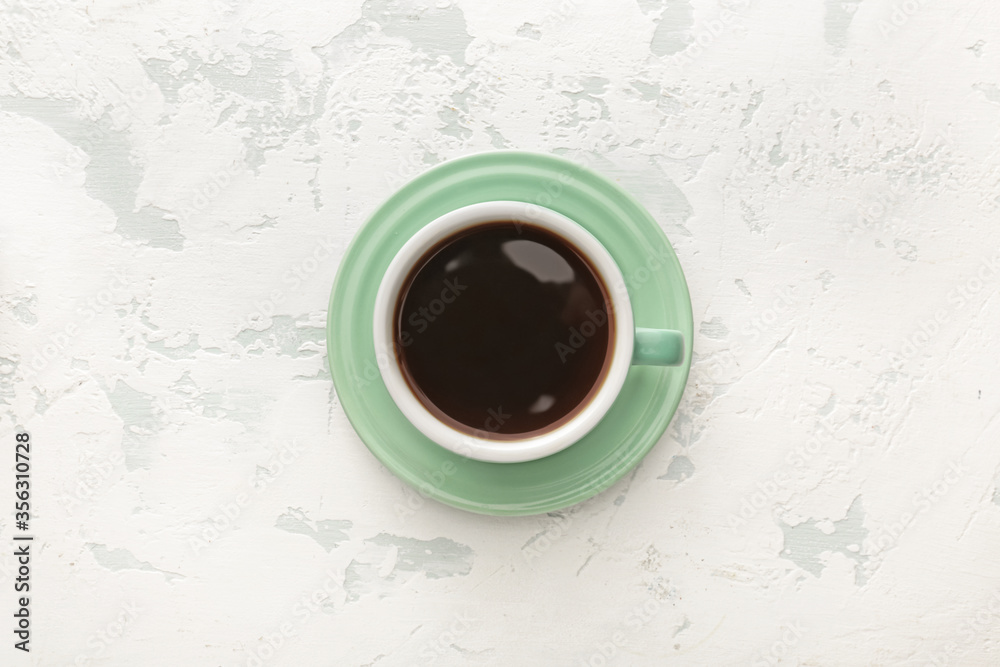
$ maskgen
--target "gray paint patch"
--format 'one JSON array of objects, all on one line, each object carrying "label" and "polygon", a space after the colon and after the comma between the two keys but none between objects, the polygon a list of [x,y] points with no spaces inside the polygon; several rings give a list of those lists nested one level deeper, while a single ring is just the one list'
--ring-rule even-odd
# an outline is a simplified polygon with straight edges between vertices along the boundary
[{"label": "gray paint patch", "polygon": [[849,28],[861,0],[826,0],[826,9],[824,25],[824,36],[826,43],[835,49],[840,50],[846,47]]},{"label": "gray paint patch", "polygon": [[[255,173],[266,160],[266,152],[282,148],[297,132],[307,144],[316,144],[320,136],[312,125],[323,114],[330,82],[328,77],[322,77],[315,86],[304,85],[301,74],[296,71],[292,48],[271,32],[263,36],[257,35],[247,38],[264,43],[241,42],[236,45],[239,51],[222,57],[206,57],[176,42],[170,42],[172,59],[150,58],[143,62],[147,75],[157,85],[171,109],[160,119],[160,124],[170,124],[175,109],[183,102],[181,92],[187,86],[212,86],[212,96],[208,101],[218,114],[216,126],[223,124],[239,113],[239,127],[243,131],[244,164]],[[294,114],[287,111],[288,105],[295,109]],[[332,55],[313,49],[319,55]]]},{"label": "gray paint patch", "polygon": [[421,574],[430,579],[467,575],[471,570],[475,554],[471,548],[444,537],[422,540],[381,533],[365,541],[365,550],[346,568],[344,585],[348,602],[357,601],[362,595],[373,593],[383,597],[410,578],[406,575]]},{"label": "gray paint patch", "polygon": [[671,423],[671,430],[673,438],[680,444],[682,448],[687,449],[694,445],[701,437],[705,429],[705,425],[700,420],[696,422],[692,415],[699,415],[705,410],[705,404],[697,404],[691,408],[691,412],[684,410],[678,411]]},{"label": "gray paint patch", "polygon": [[520,26],[516,32],[516,36],[538,41],[541,37],[541,33],[535,25],[530,23],[525,23]]},{"label": "gray paint patch", "polygon": [[461,122],[463,115],[457,108],[446,107],[438,112],[438,117],[443,125],[438,126],[438,131],[444,135],[456,138],[463,142],[471,138],[473,132]]},{"label": "gray paint patch", "polygon": [[226,123],[240,108],[235,103],[231,103],[220,112],[216,122],[215,127],[218,127]]},{"label": "gray paint patch", "polygon": [[396,546],[399,550],[394,571],[422,572],[429,578],[442,578],[468,574],[472,570],[473,552],[471,548],[444,537],[425,540],[395,536],[382,533],[365,542],[380,547]]},{"label": "gray paint patch", "polygon": [[314,173],[314,177],[307,183],[310,187],[310,191],[313,196],[313,207],[315,211],[319,211],[323,207],[322,196],[322,190],[319,181],[319,169],[317,168]]},{"label": "gray paint patch", "polygon": [[[239,45],[247,57],[237,61],[232,58],[223,58],[216,62],[201,60],[197,65],[197,71],[218,89],[234,93],[248,100],[265,100],[277,103],[282,101],[290,76],[295,73],[291,49],[281,49],[268,44],[251,44],[243,43]],[[189,57],[194,55],[188,51]]]},{"label": "gray paint patch", "polygon": [[165,340],[150,341],[145,335],[146,348],[168,358],[176,360],[193,358],[195,352],[200,349],[196,335],[192,334],[186,344],[174,347],[167,347]]},{"label": "gray paint patch", "polygon": [[[265,101],[279,104],[284,98],[285,87],[295,71],[291,50],[278,48],[268,43],[257,45],[245,43],[238,44],[242,58],[231,55],[207,60],[194,51],[175,42],[170,45],[174,56],[171,60],[152,58],[143,61],[143,66],[150,79],[157,84],[167,103],[175,105],[181,101],[180,92],[183,87],[193,82],[204,80],[212,84],[217,90],[236,94],[247,100]],[[221,111],[218,123],[222,123],[237,110],[232,104]],[[184,68],[173,69],[176,62],[183,62]]]},{"label": "gray paint patch", "polygon": [[149,329],[153,331],[157,331],[160,327],[158,326],[149,319],[147,311],[140,313],[140,322]]},{"label": "gray paint patch", "polygon": [[685,49],[691,42],[691,30],[694,24],[693,8],[690,2],[686,0],[670,1],[662,12],[650,45],[650,51],[657,56],[672,55]]},{"label": "gray paint patch", "polygon": [[216,392],[206,392],[198,396],[196,400],[191,402],[191,409],[200,406],[204,417],[216,419],[224,419],[248,426],[260,423],[274,401],[274,397],[263,395],[257,392],[235,391],[230,390],[224,393]]},{"label": "gray paint patch", "polygon": [[[795,526],[779,523],[784,535],[784,545],[780,553],[781,557],[794,563],[818,578],[826,566],[821,557],[824,553],[840,553],[857,563],[855,570],[855,583],[862,586],[864,578],[863,566],[869,557],[861,554],[861,547],[869,531],[863,526],[865,516],[860,494],[854,500],[844,519],[833,521],[811,519]],[[833,531],[822,530],[832,524]]]},{"label": "gray paint patch", "polygon": [[[564,90],[560,91],[562,95],[574,101],[587,100],[597,104],[601,109],[600,117],[605,120],[610,118],[610,111],[603,97],[610,82],[607,78],[593,76],[586,76],[577,80],[577,88],[571,91]],[[569,120],[578,125],[581,120],[578,114],[574,112]]]},{"label": "gray paint patch", "polygon": [[983,94],[988,101],[996,103],[1000,103],[1000,86],[994,83],[978,83],[973,85],[973,89]]},{"label": "gray paint patch", "polygon": [[762,216],[762,210],[760,206],[754,207],[741,200],[740,207],[744,223],[751,232],[763,234],[771,227],[772,223]]},{"label": "gray paint patch", "polygon": [[107,394],[112,407],[122,420],[129,424],[137,424],[160,421],[154,407],[155,400],[153,396],[136,390],[120,379],[115,385],[113,390]]},{"label": "gray paint patch", "polygon": [[638,91],[642,99],[649,101],[658,101],[662,93],[662,91],[660,84],[647,83],[636,80],[631,80],[629,83],[634,89]]},{"label": "gray paint patch", "polygon": [[782,153],[781,133],[777,133],[777,139],[776,143],[769,152],[768,159],[771,164],[776,167],[779,167],[788,162],[788,156]]},{"label": "gray paint patch", "polygon": [[113,410],[123,421],[122,449],[125,455],[125,467],[130,471],[139,468],[148,468],[152,466],[155,453],[150,444],[150,438],[165,425],[164,417],[154,396],[136,390],[120,379],[111,391],[103,388]]},{"label": "gray paint patch", "polygon": [[606,92],[610,82],[607,78],[595,76],[588,76],[580,78],[579,82],[584,92],[589,95],[594,96],[602,95]]},{"label": "gray paint patch", "polygon": [[183,575],[159,569],[153,566],[148,562],[140,561],[129,551],[123,548],[109,549],[105,544],[87,543],[86,546],[90,551],[99,565],[111,571],[134,570],[156,572],[165,575],[168,582],[176,578],[184,578]]},{"label": "gray paint patch", "polygon": [[666,473],[657,478],[663,480],[682,481],[692,476],[696,468],[687,456],[674,456],[671,460]]},{"label": "gray paint patch", "polygon": [[[472,108],[471,102],[479,95],[479,84],[468,84],[461,90],[452,94],[451,103],[438,112],[438,117],[445,124],[438,129],[442,134],[455,137],[464,142],[471,137],[473,133],[469,126],[469,121]],[[425,151],[423,162],[430,165],[440,162],[441,158],[429,152]]]},{"label": "gray paint patch", "polygon": [[[271,325],[265,330],[245,329],[240,331],[234,340],[245,348],[249,354],[256,356],[262,355],[266,351],[272,351],[279,355],[297,358],[307,358],[320,354],[325,341],[325,327],[300,323],[287,315],[276,315],[271,318]],[[309,344],[318,345],[320,349],[311,349]]]},{"label": "gray paint patch", "polygon": [[896,239],[894,242],[894,246],[897,256],[906,261],[910,261],[912,262],[917,260],[917,247],[903,239]]},{"label": "gray paint patch", "polygon": [[178,222],[164,217],[168,212],[153,206],[144,206],[136,211],[136,194],[143,177],[144,168],[133,161],[127,130],[116,130],[107,114],[96,121],[79,117],[74,103],[60,100],[6,97],[0,100],[0,108],[37,120],[49,126],[65,140],[89,156],[89,163],[85,166],[85,189],[89,197],[102,201],[115,213],[117,220],[115,231],[124,238],[152,246],[178,251],[183,247],[184,237],[180,234]]},{"label": "gray paint patch", "polygon": [[740,125],[740,128],[744,128],[750,124],[754,115],[761,104],[763,100],[763,91],[754,91],[751,95],[747,104],[744,108],[743,118]]},{"label": "gray paint patch", "polygon": [[[162,96],[167,104],[176,105],[180,100],[180,89],[192,81],[190,76],[184,76],[183,72],[175,74],[171,71],[171,67],[178,59],[170,60],[155,58],[150,58],[142,61],[142,65],[147,75],[159,89]],[[175,52],[179,58],[184,54]]]},{"label": "gray paint patch", "polygon": [[[189,372],[185,371],[179,379],[170,386],[170,390],[180,399],[181,405],[177,408],[185,408],[191,412],[212,419],[223,419],[249,426],[259,423],[268,413],[268,409],[274,401],[273,397],[256,392],[232,389],[221,392],[205,391],[195,383]],[[171,408],[176,406],[171,401]]]},{"label": "gray paint patch", "polygon": [[510,147],[511,143],[492,125],[488,125],[483,128],[490,138],[491,145],[495,148],[501,149]]},{"label": "gray paint patch", "polygon": [[10,375],[16,370],[19,365],[19,361],[14,359],[4,357],[0,357],[0,375]]},{"label": "gray paint patch", "polygon": [[406,0],[367,0],[363,6],[361,23],[372,21],[378,23],[386,36],[406,38],[416,49],[421,50],[433,59],[439,55],[448,56],[457,66],[465,63],[465,51],[473,39],[468,33],[464,14],[460,8],[453,5],[445,8],[431,7],[418,7],[414,2]]},{"label": "gray paint patch", "polygon": [[314,375],[295,375],[294,380],[307,380],[332,381],[332,375],[330,374],[328,355],[323,355],[320,368],[319,367]]},{"label": "gray paint patch", "polygon": [[11,310],[12,314],[23,324],[28,327],[34,326],[38,320],[37,316],[32,309],[37,303],[37,296],[33,294],[28,297],[21,297],[16,300],[16,303]]},{"label": "gray paint patch", "polygon": [[817,416],[825,417],[831,413],[835,408],[837,404],[837,395],[831,391],[831,394],[826,403],[822,406],[816,409]]},{"label": "gray paint patch", "polygon": [[46,394],[33,386],[32,391],[35,396],[36,400],[34,408],[35,413],[40,415],[45,413],[50,405],[47,398]]},{"label": "gray paint patch", "polygon": [[699,332],[709,338],[714,339],[724,339],[730,332],[719,317],[713,317],[709,322],[701,322],[699,328]]},{"label": "gray paint patch", "polygon": [[305,535],[311,538],[327,552],[331,552],[337,545],[349,539],[347,532],[354,524],[348,520],[321,520],[313,522],[309,520],[305,513],[299,508],[289,508],[288,512],[281,515],[276,520],[275,527],[287,532]]}]

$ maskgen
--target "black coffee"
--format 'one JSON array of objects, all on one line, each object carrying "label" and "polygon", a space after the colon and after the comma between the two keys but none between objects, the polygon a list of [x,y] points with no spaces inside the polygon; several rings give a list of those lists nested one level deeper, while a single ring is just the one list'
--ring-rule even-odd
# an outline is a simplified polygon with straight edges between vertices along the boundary
[{"label": "black coffee", "polygon": [[614,329],[613,314],[608,307],[608,291],[590,264],[571,243],[541,228],[511,221],[482,223],[443,240],[424,255],[404,282],[395,310],[395,346],[401,369],[416,397],[438,418],[461,431],[495,439],[522,437],[553,429],[572,418],[598,390],[610,360]]}]

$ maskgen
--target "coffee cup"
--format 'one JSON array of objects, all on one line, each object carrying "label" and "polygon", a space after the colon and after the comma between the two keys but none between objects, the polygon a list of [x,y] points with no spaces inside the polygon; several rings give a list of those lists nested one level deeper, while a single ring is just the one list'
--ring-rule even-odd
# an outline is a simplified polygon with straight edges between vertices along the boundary
[{"label": "coffee cup", "polygon": [[580,440],[600,422],[617,398],[632,365],[669,366],[683,364],[685,337],[676,330],[643,328],[636,323],[623,273],[607,249],[584,227],[557,211],[516,201],[488,201],[454,209],[429,222],[406,241],[390,263],[379,285],[374,305],[373,340],[381,374],[390,397],[409,422],[435,444],[470,459],[499,463],[519,463],[553,455]]}]

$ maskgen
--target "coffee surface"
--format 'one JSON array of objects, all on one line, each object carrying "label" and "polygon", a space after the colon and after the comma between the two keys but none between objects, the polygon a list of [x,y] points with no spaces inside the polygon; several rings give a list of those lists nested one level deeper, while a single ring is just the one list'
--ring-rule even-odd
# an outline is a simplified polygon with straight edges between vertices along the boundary
[{"label": "coffee surface", "polygon": [[610,359],[610,345],[614,338],[614,321],[608,305],[608,291],[584,256],[566,240],[546,230],[523,223],[498,221],[480,224],[441,241],[420,259],[404,282],[395,311],[395,347],[404,376],[417,398],[437,417],[458,430],[496,439],[530,436],[553,429],[572,418],[599,388]]}]

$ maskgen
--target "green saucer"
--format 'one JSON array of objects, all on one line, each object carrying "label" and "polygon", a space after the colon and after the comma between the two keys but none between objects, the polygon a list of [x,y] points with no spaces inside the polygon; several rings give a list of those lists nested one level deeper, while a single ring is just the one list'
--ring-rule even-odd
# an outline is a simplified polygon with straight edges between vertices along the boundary
[{"label": "green saucer", "polygon": [[[637,464],[663,434],[680,401],[690,368],[693,325],[690,299],[682,269],[666,237],[648,212],[615,184],[567,160],[548,155],[511,151],[476,154],[441,164],[409,182],[379,207],[354,238],[340,265],[331,296],[327,332],[328,353],[334,384],[349,420],[368,448],[386,467],[425,496],[462,509],[494,515],[525,515],[553,511],[578,503],[609,487]],[[374,301],[380,281],[392,258],[415,231],[446,212],[470,204],[493,200],[511,200],[535,203],[566,215],[590,231],[614,257],[625,277],[637,327],[676,329],[687,339],[684,362],[678,367],[632,366],[618,398],[602,421],[585,438],[552,456],[524,463],[490,463],[467,459],[433,443],[408,422],[392,401],[381,379],[375,354],[372,329]]]}]

